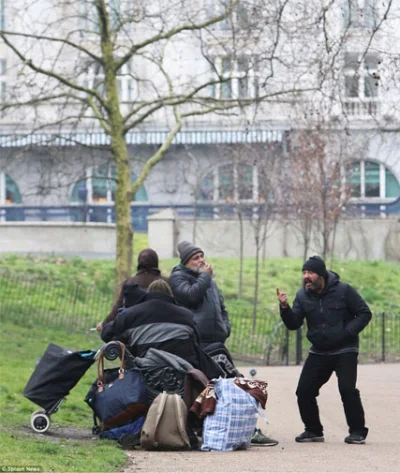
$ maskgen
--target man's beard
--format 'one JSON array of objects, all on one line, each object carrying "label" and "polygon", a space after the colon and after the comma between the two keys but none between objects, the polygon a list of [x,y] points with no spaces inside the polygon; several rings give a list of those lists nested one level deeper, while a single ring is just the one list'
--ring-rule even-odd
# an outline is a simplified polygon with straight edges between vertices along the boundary
[{"label": "man's beard", "polygon": [[199,274],[201,271],[200,272],[201,267],[205,264],[203,263],[199,263],[196,267],[192,269],[193,271],[194,272]]},{"label": "man's beard", "polygon": [[[306,292],[310,291],[317,292],[323,287],[323,279],[320,275],[315,282],[313,282],[309,279],[305,279],[303,282],[303,286]],[[312,286],[306,287],[306,283],[307,283],[310,282]]]}]

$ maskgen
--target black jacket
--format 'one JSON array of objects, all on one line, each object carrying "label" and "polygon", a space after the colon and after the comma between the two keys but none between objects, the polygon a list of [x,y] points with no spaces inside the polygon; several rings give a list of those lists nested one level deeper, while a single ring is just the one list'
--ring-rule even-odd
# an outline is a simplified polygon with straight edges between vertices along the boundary
[{"label": "black jacket", "polygon": [[326,286],[320,295],[312,291],[307,291],[303,288],[297,292],[292,308],[280,308],[281,317],[287,328],[291,330],[296,330],[302,326],[304,319],[306,319],[308,328],[307,337],[312,344],[311,350],[318,352],[328,352],[333,350],[351,347],[357,349],[359,342],[358,335],[371,320],[371,311],[365,302],[353,287],[340,281],[340,276],[329,270]]},{"label": "black jacket", "polygon": [[207,343],[224,342],[229,337],[231,329],[229,318],[224,304],[224,300],[215,283],[210,275],[206,273],[196,273],[179,263],[173,270],[170,276],[169,281],[172,291],[177,302],[191,310],[194,314],[195,321],[200,335],[201,343]]},{"label": "black jacket", "polygon": [[100,337],[106,342],[113,340],[119,340],[126,344],[134,356],[143,357],[149,348],[154,348],[172,353],[191,363],[195,368],[199,368],[199,362],[197,346],[199,342],[193,315],[188,309],[178,306],[172,297],[162,293],[152,292],[145,295],[142,301],[118,314],[115,320],[104,326]]}]

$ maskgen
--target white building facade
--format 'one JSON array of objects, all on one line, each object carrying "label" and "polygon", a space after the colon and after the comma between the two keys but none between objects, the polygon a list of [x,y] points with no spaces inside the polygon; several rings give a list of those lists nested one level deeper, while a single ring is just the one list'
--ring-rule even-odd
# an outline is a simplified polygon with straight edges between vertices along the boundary
[{"label": "white building facade", "polygon": [[[161,162],[155,166],[134,198],[133,206],[193,205],[197,203],[258,202],[266,197],[259,164],[278,159],[290,167],[290,154],[296,132],[314,126],[319,120],[349,143],[348,160],[352,161],[351,187],[353,203],[390,205],[400,198],[400,96],[399,92],[400,6],[387,1],[363,0],[335,0],[324,10],[323,2],[288,2],[284,10],[275,1],[238,1],[224,19],[193,34],[188,30],[170,40],[154,44],[151,53],[136,54],[118,70],[118,92],[123,113],[127,116],[134,109],[138,117],[143,103],[171,94],[167,86],[173,84],[173,97],[179,97],[196,84],[209,83],[199,93],[199,104],[238,101],[239,106],[212,113],[189,115]],[[110,137],[98,119],[72,97],[69,101],[57,96],[70,89],[53,78],[41,76],[21,65],[23,57],[17,51],[37,62],[38,67],[59,73],[81,85],[83,90],[74,89],[72,95],[85,95],[85,88],[93,88],[102,98],[106,80],[100,66],[79,58],[83,51],[65,44],[66,37],[95,56],[99,53],[97,22],[94,2],[81,1],[61,2],[56,6],[43,0],[32,8],[2,0],[0,15],[0,99],[2,106],[0,122],[0,216],[4,221],[34,218],[22,209],[28,206],[71,207],[66,213],[54,218],[82,219],[74,206],[90,206],[92,221],[114,221],[112,207],[115,195],[115,168],[110,151]],[[129,12],[130,3],[109,1],[110,24],[119,24],[120,46],[112,53],[123,56],[134,40],[138,44],[156,30],[163,31],[161,23],[174,22],[200,21],[225,12],[226,3],[210,0],[200,5],[183,1],[177,10],[159,12],[154,24],[150,22],[153,11]],[[134,181],[151,155],[164,143],[174,122],[174,109],[160,106],[126,132],[126,137]],[[63,39],[62,49],[55,40],[49,43],[55,48],[42,49],[39,37],[24,31]],[[198,106],[195,100],[181,106],[181,112],[192,111]],[[124,15],[135,20],[126,31],[122,28]],[[44,89],[47,97],[54,96],[50,101],[40,100]],[[23,101],[25,106],[11,106]]]}]

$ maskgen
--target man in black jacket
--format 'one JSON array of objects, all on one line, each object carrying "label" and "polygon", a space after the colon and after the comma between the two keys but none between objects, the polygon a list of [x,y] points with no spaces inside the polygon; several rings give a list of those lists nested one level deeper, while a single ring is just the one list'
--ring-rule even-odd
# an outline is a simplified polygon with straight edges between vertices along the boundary
[{"label": "man in black jacket", "polygon": [[296,442],[324,442],[323,427],[320,421],[318,406],[316,400],[320,389],[329,379],[335,370],[338,380],[338,385],[350,434],[345,438],[345,442],[351,444],[364,444],[368,433],[365,423],[364,412],[359,392],[356,388],[359,334],[371,320],[371,311],[365,302],[353,287],[340,281],[339,275],[331,271],[327,271],[324,261],[319,256],[313,256],[303,264],[303,288],[297,292],[292,309],[289,305],[286,293],[277,289],[281,318],[288,329],[295,330],[300,328],[306,318],[308,328],[307,337],[312,344],[309,355],[305,361],[296,392],[300,414],[306,430],[296,438]]},{"label": "man in black jacket", "polygon": [[180,264],[174,267],[170,276],[169,282],[174,296],[178,303],[189,309],[193,312],[197,327],[200,334],[201,342],[203,347],[216,342],[224,342],[229,337],[231,328],[230,323],[222,295],[212,278],[213,274],[213,267],[205,261],[204,254],[202,250],[186,241],[182,241],[178,246],[178,250],[180,258]]}]

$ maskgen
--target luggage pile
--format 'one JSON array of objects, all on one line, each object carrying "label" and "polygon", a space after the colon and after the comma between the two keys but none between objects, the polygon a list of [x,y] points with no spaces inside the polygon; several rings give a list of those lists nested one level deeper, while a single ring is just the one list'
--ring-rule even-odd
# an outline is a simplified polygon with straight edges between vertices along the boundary
[{"label": "luggage pile", "polygon": [[[147,450],[200,449],[204,451],[229,451],[248,447],[255,428],[260,406],[264,407],[267,399],[266,383],[237,377],[225,379],[221,377],[209,382],[202,372],[196,370],[184,360],[172,354],[151,348],[144,358],[133,358],[125,349],[125,345],[119,342],[111,342],[97,351],[72,351],[50,344],[35,369],[24,390],[24,396],[44,409],[33,413],[31,417],[31,426],[35,432],[44,433],[50,428],[50,416],[57,411],[65,398],[91,365],[97,361],[98,374],[84,400],[93,411],[93,433],[98,434],[101,439],[117,440],[123,448],[140,447]],[[114,360],[120,358],[119,367],[104,370],[104,360]]]}]

